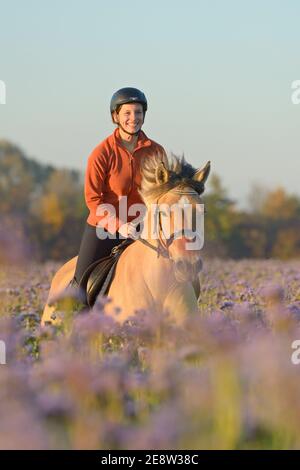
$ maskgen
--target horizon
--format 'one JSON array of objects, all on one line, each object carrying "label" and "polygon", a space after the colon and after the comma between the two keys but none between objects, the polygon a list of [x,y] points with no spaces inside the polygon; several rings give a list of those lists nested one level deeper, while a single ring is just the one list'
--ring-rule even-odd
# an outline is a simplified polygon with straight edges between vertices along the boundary
[{"label": "horizon", "polygon": [[[250,198],[254,196],[255,198],[255,187],[259,191],[264,191],[262,196],[274,191],[278,190],[283,189],[288,196],[296,196],[300,200],[300,195],[289,191],[281,185],[268,188],[256,182],[253,183],[253,187],[249,189],[244,205],[239,204],[239,201],[235,200],[230,193],[227,187],[225,187],[223,180],[217,172],[212,171],[208,180],[208,182],[205,186],[205,194],[210,191],[212,182],[211,181],[212,176],[217,176],[220,180],[222,188],[226,193],[227,197],[232,201],[238,211],[239,210],[249,212],[251,212],[251,205]],[[6,143],[15,147],[19,151],[20,151],[25,158],[32,160],[41,165],[45,166],[49,166],[54,168],[54,170],[63,170],[74,171],[79,172],[80,176],[82,179],[82,183],[84,183],[84,171],[80,169],[73,168],[68,166],[61,165],[57,165],[52,162],[52,163],[42,161],[35,157],[27,153],[24,149],[13,142],[6,139],[0,137],[0,148],[2,143]],[[168,157],[170,156],[168,153]]]}]

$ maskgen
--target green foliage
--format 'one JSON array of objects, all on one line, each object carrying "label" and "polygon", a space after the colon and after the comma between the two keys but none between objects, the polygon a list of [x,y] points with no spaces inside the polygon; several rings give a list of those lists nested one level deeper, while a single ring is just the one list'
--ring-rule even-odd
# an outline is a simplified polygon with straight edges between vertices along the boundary
[{"label": "green foliage", "polygon": [[[4,140],[0,140],[0,212],[1,216],[0,237],[0,262],[8,262],[21,261],[28,258],[40,261],[47,259],[64,260],[77,254],[83,227],[88,213],[83,196],[83,175],[78,172],[40,164],[34,160],[27,158],[20,148]],[[206,209],[205,224],[205,240],[204,253],[208,256],[216,256],[238,258],[250,257],[255,258],[267,258],[272,257],[287,259],[300,256],[300,197],[288,194],[282,187],[269,191],[258,185],[254,185],[249,196],[250,208],[247,212],[239,210],[222,184],[221,178],[216,174],[211,174],[203,200]]]},{"label": "green foliage", "polygon": [[267,258],[274,257],[282,259],[288,259],[300,256],[300,200],[297,196],[287,194],[283,188],[278,188],[272,191],[268,191],[256,184],[249,196],[251,207],[248,212],[236,209],[235,202],[228,197],[226,189],[222,186],[220,178],[216,175],[212,175],[208,187],[208,193],[203,197],[207,213],[205,220],[205,249],[209,254],[237,258],[249,257],[254,258]]},{"label": "green foliage", "polygon": [[32,257],[37,260],[51,259],[61,259],[74,256],[79,245],[81,232],[87,213],[84,202],[83,193],[82,175],[78,172],[64,169],[57,169],[53,167],[40,164],[33,160],[26,157],[20,149],[6,141],[1,140],[0,145],[0,209],[1,217],[0,240],[1,244],[0,253],[0,262],[21,261],[25,258]]}]

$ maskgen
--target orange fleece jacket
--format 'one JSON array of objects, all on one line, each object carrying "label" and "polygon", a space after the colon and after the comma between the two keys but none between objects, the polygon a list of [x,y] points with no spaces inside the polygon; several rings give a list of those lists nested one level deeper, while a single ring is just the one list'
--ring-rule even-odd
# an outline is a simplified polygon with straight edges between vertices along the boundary
[{"label": "orange fleece jacket", "polygon": [[[112,218],[116,223],[116,230],[125,223],[133,220],[136,216],[128,216],[128,211],[131,205],[138,203],[142,204],[143,202],[137,190],[140,186],[141,182],[140,162],[142,157],[150,157],[157,153],[166,153],[163,147],[147,137],[142,130],[139,134],[137,144],[132,154],[125,148],[123,147],[118,127],[114,132],[96,147],[92,152],[88,159],[85,181],[85,197],[86,203],[90,211],[87,221],[90,225],[95,226],[99,225],[112,233],[116,233],[111,228],[105,215],[96,215],[98,206],[102,204],[110,204],[114,207],[116,216]],[[119,198],[122,196],[127,196],[127,212],[126,216],[127,220],[119,217]]]}]

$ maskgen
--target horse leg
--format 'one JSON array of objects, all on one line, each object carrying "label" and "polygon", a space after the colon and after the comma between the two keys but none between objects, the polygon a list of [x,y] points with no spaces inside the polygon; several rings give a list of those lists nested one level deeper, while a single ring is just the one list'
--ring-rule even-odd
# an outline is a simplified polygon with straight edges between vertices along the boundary
[{"label": "horse leg", "polygon": [[176,324],[181,324],[191,315],[199,313],[197,301],[193,287],[188,281],[187,283],[176,283],[170,288],[168,293],[163,304],[163,309],[169,312],[174,320]]},{"label": "horse leg", "polygon": [[198,302],[200,295],[201,292],[200,279],[198,275],[197,277],[192,283],[195,293],[195,295]]}]

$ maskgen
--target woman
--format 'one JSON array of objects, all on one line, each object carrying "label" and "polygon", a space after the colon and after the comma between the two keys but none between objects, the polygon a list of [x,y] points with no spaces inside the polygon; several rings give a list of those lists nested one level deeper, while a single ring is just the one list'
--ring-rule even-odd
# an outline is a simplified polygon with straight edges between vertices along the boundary
[{"label": "woman", "polygon": [[[73,288],[78,289],[80,281],[85,271],[91,263],[109,255],[113,247],[124,241],[124,238],[135,238],[135,226],[132,221],[135,217],[127,215],[132,204],[141,204],[142,200],[137,190],[141,182],[140,165],[141,159],[157,153],[165,153],[163,147],[147,137],[141,129],[143,125],[147,108],[147,101],[144,93],[135,88],[123,88],[114,93],[111,100],[110,109],[113,123],[117,124],[116,130],[93,150],[88,160],[85,181],[85,198],[87,206],[90,212],[86,224],[81,243],[74,277],[70,284]],[[120,200],[123,204],[126,198],[127,206],[126,211],[120,209]],[[108,217],[106,212],[108,207]]]}]

